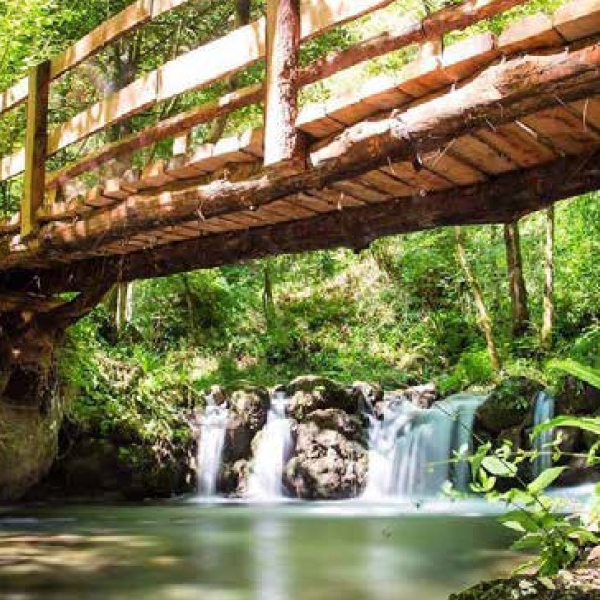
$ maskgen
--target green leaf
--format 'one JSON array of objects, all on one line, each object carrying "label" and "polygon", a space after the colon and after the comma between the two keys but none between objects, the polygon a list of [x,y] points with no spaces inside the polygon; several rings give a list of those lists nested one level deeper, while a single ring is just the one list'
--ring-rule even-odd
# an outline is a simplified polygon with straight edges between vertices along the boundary
[{"label": "green leaf", "polygon": [[488,456],[483,459],[482,466],[487,472],[498,477],[514,477],[517,472],[516,466],[495,456]]},{"label": "green leaf", "polygon": [[524,533],[532,533],[537,532],[539,528],[533,517],[528,512],[521,510],[517,510],[515,511],[510,511],[503,515],[498,519],[501,524],[514,530]]},{"label": "green leaf", "polygon": [[564,472],[567,467],[563,466],[561,467],[555,467],[547,469],[540,474],[534,481],[527,486],[528,491],[532,494],[537,494],[544,490],[548,487]]},{"label": "green leaf", "polygon": [[536,435],[542,432],[558,427],[571,427],[580,429],[600,436],[600,418],[586,417],[560,416],[546,423],[536,427],[535,431]]},{"label": "green leaf", "polygon": [[564,360],[555,360],[551,361],[547,364],[548,369],[560,370],[572,375],[594,387],[600,389],[600,370],[589,367],[572,359],[568,359]]}]

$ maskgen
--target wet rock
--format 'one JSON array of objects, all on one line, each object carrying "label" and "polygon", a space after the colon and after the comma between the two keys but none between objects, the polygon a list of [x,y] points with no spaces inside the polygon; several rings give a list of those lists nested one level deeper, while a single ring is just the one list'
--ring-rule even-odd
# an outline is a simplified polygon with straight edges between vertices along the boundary
[{"label": "wet rock", "polygon": [[574,568],[567,570],[562,570],[555,576],[549,578],[539,579],[534,576],[518,576],[508,579],[497,580],[481,583],[461,593],[451,595],[449,600],[596,600],[600,600],[600,573],[594,558],[600,554],[593,549],[589,556]]},{"label": "wet rock", "polygon": [[249,461],[243,460],[234,463],[233,469],[236,474],[237,478],[237,486],[233,494],[235,497],[242,498],[246,496],[248,487],[248,481],[250,473],[250,465]]},{"label": "wet rock", "polygon": [[348,415],[343,410],[324,410],[310,413],[307,422],[297,425],[297,437],[295,454],[287,464],[284,473],[284,483],[289,492],[295,497],[314,500],[343,499],[358,496],[366,484],[367,466],[367,452],[364,446],[359,440],[362,436],[362,428],[359,420]]},{"label": "wet rock", "polygon": [[225,435],[222,460],[226,463],[233,463],[242,459],[248,459],[251,454],[252,441],[255,435],[253,430],[242,416],[235,414],[231,414],[228,418]]},{"label": "wet rock", "polygon": [[435,383],[430,383],[422,385],[410,387],[402,391],[401,395],[409,401],[415,406],[422,409],[429,409],[434,403],[440,399],[440,395]]},{"label": "wet rock", "polygon": [[565,470],[557,481],[557,485],[570,487],[595,483],[600,482],[600,467],[596,466],[589,466],[585,457],[571,457],[568,461],[568,469]]},{"label": "wet rock", "polygon": [[583,449],[583,435],[580,429],[565,427],[559,427],[554,429],[555,440],[557,441],[557,447],[560,453],[564,455],[575,453]]},{"label": "wet rock", "polygon": [[496,440],[498,446],[505,442],[509,443],[512,448],[516,449],[523,448],[525,444],[523,428],[521,426],[517,426],[502,431],[498,434]]},{"label": "wet rock", "polygon": [[476,414],[477,425],[490,433],[495,434],[522,425],[522,426],[531,425],[532,409],[535,397],[544,387],[541,383],[524,377],[507,378],[493,390],[486,401],[480,406]]},{"label": "wet rock", "polygon": [[228,399],[225,390],[221,386],[217,385],[213,385],[210,389],[210,394],[211,394],[215,404],[219,406],[226,404]]},{"label": "wet rock", "polygon": [[556,396],[556,406],[557,414],[572,415],[589,415],[596,412],[600,409],[600,390],[571,376],[567,376],[563,381]]},{"label": "wet rock", "polygon": [[362,441],[364,437],[363,426],[362,420],[358,416],[348,415],[345,411],[338,409],[327,409],[311,412],[306,419],[307,423],[313,423],[321,430],[329,430],[336,431],[348,440],[355,441]]},{"label": "wet rock", "polygon": [[383,390],[379,385],[366,383],[367,382],[355,382],[352,386],[352,394],[356,399],[359,412],[377,412],[379,406],[384,400],[384,394]]},{"label": "wet rock", "polygon": [[230,410],[227,424],[222,459],[224,463],[234,463],[240,460],[246,460],[250,458],[252,451],[252,442],[257,433],[261,431],[266,423],[270,404],[270,397],[267,389],[251,386],[247,386],[232,392],[229,402]]},{"label": "wet rock", "polygon": [[248,386],[234,391],[230,400],[230,410],[241,419],[243,423],[247,426],[252,434],[255,434],[265,426],[270,405],[270,397],[268,391],[264,388],[252,386]]},{"label": "wet rock", "polygon": [[324,377],[310,376],[302,376],[292,381],[287,388],[287,392],[291,399],[288,411],[291,416],[299,421],[303,421],[308,414],[317,410],[332,408],[341,409],[351,414],[357,414],[359,406],[358,397],[345,389],[335,382]]}]

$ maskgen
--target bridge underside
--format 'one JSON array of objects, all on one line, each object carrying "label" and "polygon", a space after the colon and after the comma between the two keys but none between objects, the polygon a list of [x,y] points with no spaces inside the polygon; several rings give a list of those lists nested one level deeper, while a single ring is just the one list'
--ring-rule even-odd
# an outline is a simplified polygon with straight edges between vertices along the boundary
[{"label": "bridge underside", "polygon": [[5,312],[22,308],[24,299],[33,310],[57,317],[57,304],[51,295],[66,291],[84,292],[68,306],[70,316],[86,310],[112,283],[228,264],[263,256],[345,246],[360,251],[378,237],[448,225],[508,222],[554,202],[600,188],[600,47],[592,37],[571,45],[563,39],[544,39],[537,33],[516,44],[512,57],[499,59],[493,41],[482,35],[451,56],[418,62],[418,67],[370,83],[369,90],[302,110],[298,123],[307,147],[306,162],[262,167],[262,130],[255,130],[153,165],[135,179],[130,176],[46,208],[40,229],[29,239],[16,238],[11,224],[4,224],[4,245],[0,259],[0,310]]}]

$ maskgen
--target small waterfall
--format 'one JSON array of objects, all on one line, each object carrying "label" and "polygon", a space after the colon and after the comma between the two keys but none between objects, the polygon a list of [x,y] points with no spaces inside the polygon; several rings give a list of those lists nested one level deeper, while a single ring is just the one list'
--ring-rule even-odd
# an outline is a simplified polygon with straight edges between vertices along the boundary
[{"label": "small waterfall", "polygon": [[369,475],[364,497],[368,499],[424,497],[434,496],[439,493],[444,483],[454,474],[454,482],[457,487],[466,489],[470,475],[469,464],[460,462],[452,469],[450,461],[454,452],[466,444],[470,448],[472,427],[476,409],[486,397],[479,396],[457,395],[435,404],[431,409],[418,409],[410,401],[397,397],[387,398],[381,421],[371,416],[369,456]]},{"label": "small waterfall", "polygon": [[[552,450],[550,447],[554,439],[554,434],[553,430],[547,430],[535,436],[533,440],[533,448],[538,454],[533,463],[533,473],[534,477],[538,476],[545,470],[552,466]],[[540,391],[535,399],[534,408],[534,428],[551,420],[555,415],[555,399],[545,391]]]},{"label": "small waterfall", "polygon": [[207,399],[207,404],[204,415],[200,418],[200,436],[197,461],[198,467],[198,495],[202,497],[211,497],[216,494],[217,480],[224,444],[229,411],[225,405],[218,406],[214,402],[211,394]]},{"label": "small waterfall", "polygon": [[254,465],[248,481],[248,497],[257,500],[269,500],[281,498],[283,494],[283,487],[282,480],[284,467],[292,451],[292,441],[291,420],[286,417],[286,408],[289,400],[284,392],[277,392],[271,400],[271,404],[266,424],[262,432],[254,458]]},{"label": "small waterfall", "polygon": [[[477,409],[485,400],[488,396],[477,396],[465,394],[457,394],[438,404],[438,407],[443,407],[456,420],[453,442],[450,454],[458,453],[466,457],[472,453],[473,447],[473,426]],[[453,473],[452,482],[456,490],[467,493],[472,479],[470,465],[467,459],[463,459],[453,464]]]}]

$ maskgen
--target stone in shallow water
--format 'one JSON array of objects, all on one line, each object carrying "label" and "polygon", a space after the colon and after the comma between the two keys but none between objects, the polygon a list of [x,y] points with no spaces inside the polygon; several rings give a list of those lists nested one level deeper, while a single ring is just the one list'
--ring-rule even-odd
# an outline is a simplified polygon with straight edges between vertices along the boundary
[{"label": "stone in shallow water", "polygon": [[545,388],[540,382],[521,377],[507,378],[493,390],[486,401],[478,408],[476,420],[479,426],[489,433],[494,434],[520,426],[531,425],[532,417],[532,409],[536,395]]},{"label": "stone in shallow water", "polygon": [[316,410],[333,408],[340,409],[352,414],[358,413],[359,404],[358,396],[354,394],[328,378],[315,376],[303,376],[295,379],[287,386],[287,392],[291,399],[288,411],[291,416],[300,421],[304,420],[310,413]]},{"label": "stone in shallow water", "polygon": [[284,473],[284,482],[290,493],[298,498],[317,500],[350,498],[359,495],[364,488],[366,481],[368,457],[362,438],[362,428],[359,420],[337,408],[312,412],[308,417],[307,421],[298,425],[295,454],[287,464]]}]

